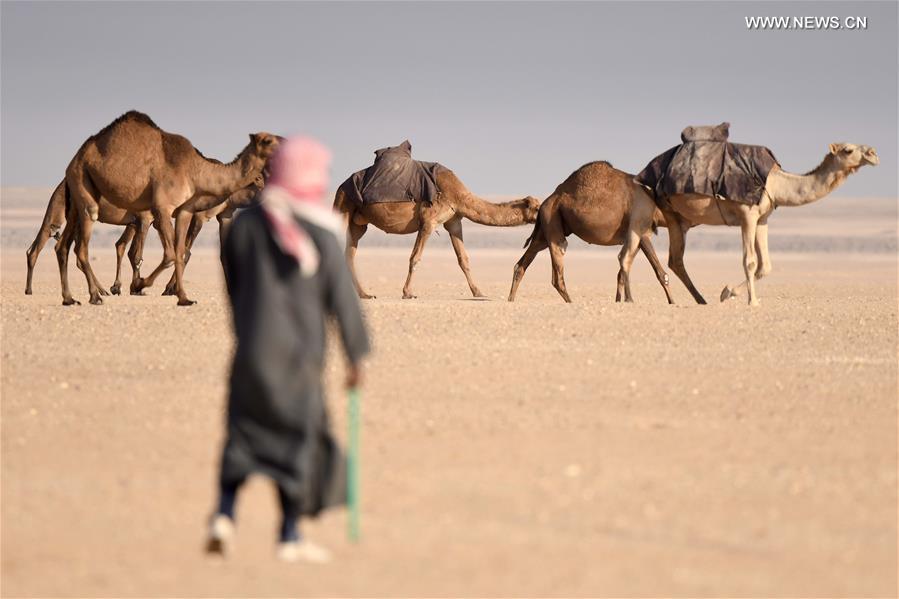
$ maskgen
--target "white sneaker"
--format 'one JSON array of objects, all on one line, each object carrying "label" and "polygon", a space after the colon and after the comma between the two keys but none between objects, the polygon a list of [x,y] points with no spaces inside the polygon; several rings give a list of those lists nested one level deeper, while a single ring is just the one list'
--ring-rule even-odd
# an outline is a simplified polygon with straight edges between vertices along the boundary
[{"label": "white sneaker", "polygon": [[211,520],[209,528],[209,533],[206,548],[206,553],[220,555],[227,558],[233,550],[235,531],[234,523],[230,518],[222,514],[216,514]]},{"label": "white sneaker", "polygon": [[331,553],[326,549],[307,540],[300,541],[282,542],[278,544],[276,554],[277,558],[283,561],[292,563],[302,561],[319,564],[329,563],[332,559]]}]

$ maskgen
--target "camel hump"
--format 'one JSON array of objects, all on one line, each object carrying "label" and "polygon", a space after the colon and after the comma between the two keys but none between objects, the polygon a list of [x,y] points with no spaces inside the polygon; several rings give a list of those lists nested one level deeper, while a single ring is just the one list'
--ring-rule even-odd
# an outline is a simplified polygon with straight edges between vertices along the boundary
[{"label": "camel hump", "polygon": [[560,188],[570,184],[581,185],[585,185],[590,181],[598,177],[608,177],[611,173],[617,171],[611,163],[604,160],[596,160],[592,162],[589,162],[572,173],[561,183]]},{"label": "camel hump", "polygon": [[180,135],[162,132],[162,147],[165,160],[167,164],[172,165],[179,164],[193,156],[198,156],[202,159],[217,164],[222,164],[221,161],[204,156],[188,139]]},{"label": "camel hump", "polygon": [[614,169],[613,165],[610,162],[603,160],[599,161],[594,161],[587,163],[578,169],[579,170],[584,169],[597,170]]},{"label": "camel hump", "polygon": [[100,137],[107,133],[113,129],[126,124],[136,124],[145,126],[157,130],[161,130],[149,116],[144,113],[134,110],[130,110],[117,118],[97,133],[94,137]]},{"label": "camel hump", "polygon": [[159,129],[158,125],[146,114],[135,110],[130,110],[118,118],[114,123],[117,122],[131,121],[146,125],[156,129]]}]

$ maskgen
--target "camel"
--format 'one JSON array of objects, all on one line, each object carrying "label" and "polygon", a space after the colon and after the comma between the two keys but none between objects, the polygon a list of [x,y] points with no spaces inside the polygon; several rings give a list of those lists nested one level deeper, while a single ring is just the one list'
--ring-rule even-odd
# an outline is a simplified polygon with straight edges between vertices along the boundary
[{"label": "camel", "polygon": [[[721,294],[721,302],[740,295],[744,289],[748,289],[748,303],[752,306],[760,305],[755,282],[771,273],[772,266],[768,252],[768,219],[776,207],[802,206],[820,200],[843,183],[847,177],[863,166],[879,164],[879,158],[874,147],[845,143],[834,143],[829,145],[829,152],[815,169],[803,175],[789,173],[776,166],[772,169],[767,178],[761,202],[756,205],[743,204],[721,198],[697,194],[683,194],[673,196],[658,204],[668,227],[670,243],[669,266],[682,281],[699,304],[706,303],[686,272],[683,260],[686,236],[689,229],[698,225],[741,226],[743,246],[743,263],[745,280],[738,285],[725,287]],[[624,253],[632,258],[621,261],[621,274],[626,277],[634,254],[638,246],[636,242],[645,231],[643,223],[632,223]]]},{"label": "camel", "polygon": [[[215,216],[219,226],[220,258],[224,271],[225,263],[225,258],[223,250],[225,237],[235,214],[237,210],[255,205],[258,200],[258,193],[264,186],[264,181],[261,175],[253,184],[232,194],[223,202],[210,209],[194,213],[188,229],[186,241],[185,268],[190,257],[192,246],[206,222]],[[176,295],[176,282],[173,274],[162,295]]]},{"label": "camel", "polygon": [[[540,206],[539,216],[532,233],[525,243],[526,251],[515,267],[508,301],[514,301],[519,286],[527,269],[538,253],[549,247],[552,264],[552,283],[565,302],[572,303],[564,279],[563,257],[567,246],[567,237],[573,234],[590,244],[606,246],[622,245],[633,231],[641,232],[634,240],[647,257],[666,295],[669,305],[674,303],[668,285],[668,279],[651,243],[651,234],[656,227],[664,222],[650,195],[640,186],[633,181],[633,176],[616,169],[609,162],[599,161],[586,164],[567,177]],[[619,274],[616,301],[633,302],[629,277]]]},{"label": "camel", "polygon": [[252,183],[260,173],[279,143],[277,136],[265,132],[250,134],[250,142],[231,163],[226,164],[206,158],[184,137],[163,131],[145,114],[131,111],[118,118],[83,144],[66,169],[66,193],[71,195],[71,205],[60,243],[57,248],[64,305],[77,304],[70,292],[67,277],[67,252],[63,253],[72,236],[76,239],[76,258],[86,277],[92,304],[101,304],[102,300],[90,267],[88,250],[93,223],[99,219],[99,198],[104,197],[115,207],[135,213],[149,210],[158,226],[164,254],[161,262],[148,277],[139,279],[134,287],[137,292],[152,285],[161,272],[174,263],[178,306],[196,303],[188,298],[183,286],[183,274],[187,229],[194,214],[214,207],[232,193]]},{"label": "camel", "polygon": [[[101,197],[99,204],[99,212],[98,221],[106,224],[125,225],[125,230],[115,244],[117,257],[115,284],[107,291],[96,281],[101,295],[118,295],[121,291],[121,267],[126,246],[131,242],[131,248],[128,253],[133,273],[132,283],[139,279],[139,268],[142,261],[143,242],[153,217],[147,210],[137,215],[117,208]],[[48,204],[45,215],[36,237],[26,252],[27,270],[25,295],[32,295],[33,272],[38,258],[47,241],[52,237],[59,241],[61,237],[60,231],[65,224],[66,207],[65,196],[65,181],[63,180],[54,191]]]},{"label": "camel", "polygon": [[411,289],[413,272],[420,260],[428,237],[441,225],[447,230],[458,262],[473,296],[479,299],[484,296],[473,280],[469,265],[469,259],[464,247],[462,225],[462,217],[477,223],[492,226],[514,226],[536,222],[539,200],[530,196],[517,200],[501,203],[493,203],[482,199],[469,191],[453,172],[442,168],[435,180],[440,193],[430,204],[418,201],[386,202],[360,205],[349,197],[345,189],[346,183],[339,188],[335,196],[334,209],[347,217],[346,257],[357,292],[362,299],[375,299],[363,290],[356,273],[354,261],[359,242],[370,224],[389,234],[417,234],[409,262],[408,274],[403,289],[403,299],[414,299]]}]

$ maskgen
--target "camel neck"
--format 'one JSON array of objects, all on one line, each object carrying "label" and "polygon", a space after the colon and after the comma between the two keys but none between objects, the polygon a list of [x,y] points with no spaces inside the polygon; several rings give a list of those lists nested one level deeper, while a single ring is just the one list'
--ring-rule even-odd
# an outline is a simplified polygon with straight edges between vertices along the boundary
[{"label": "camel neck", "polygon": [[258,173],[254,172],[252,156],[246,149],[231,163],[225,164],[198,156],[199,163],[197,170],[199,176],[195,183],[197,191],[216,196],[225,196],[252,183]]},{"label": "camel neck", "polygon": [[837,166],[829,154],[815,170],[803,175],[789,173],[778,168],[771,171],[766,184],[766,191],[777,206],[800,206],[814,202],[824,197],[844,182],[849,173]]}]

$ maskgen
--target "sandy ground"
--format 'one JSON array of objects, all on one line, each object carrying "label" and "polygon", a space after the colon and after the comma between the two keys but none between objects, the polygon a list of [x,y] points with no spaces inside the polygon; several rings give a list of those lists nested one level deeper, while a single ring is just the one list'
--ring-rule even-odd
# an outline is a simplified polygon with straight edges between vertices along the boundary
[{"label": "sandy ground", "polygon": [[[239,499],[239,550],[227,565],[201,554],[205,522],[213,505],[215,469],[221,438],[226,376],[232,341],[220,272],[212,250],[198,250],[187,271],[187,287],[198,305],[185,309],[158,295],[107,299],[106,305],[63,308],[52,251],[41,257],[33,297],[24,296],[24,253],[4,243],[0,268],[2,281],[2,595],[6,596],[459,596],[895,596],[897,589],[897,322],[896,253],[774,253],[775,273],[761,284],[763,306],[751,310],[741,302],[695,306],[679,282],[673,286],[679,306],[669,307],[642,257],[635,262],[635,305],[614,305],[615,252],[571,250],[566,258],[568,287],[577,303],[565,305],[550,285],[549,258],[544,253],[530,269],[514,305],[504,301],[518,249],[472,250],[473,272],[490,300],[472,301],[449,248],[429,246],[417,278],[418,300],[399,300],[409,250],[362,248],[359,273],[378,298],[363,305],[376,345],[363,398],[363,542],[356,547],[345,541],[346,515],[339,510],[305,526],[307,535],[335,550],[335,564],[285,566],[274,561],[275,498],[265,480],[254,480]],[[692,251],[686,256],[695,280],[710,301],[742,271],[736,253]],[[334,426],[344,436],[341,358],[334,347],[328,377]],[[94,265],[102,281],[111,283],[114,255],[98,243]],[[73,266],[75,297],[87,299],[83,276]]]}]

